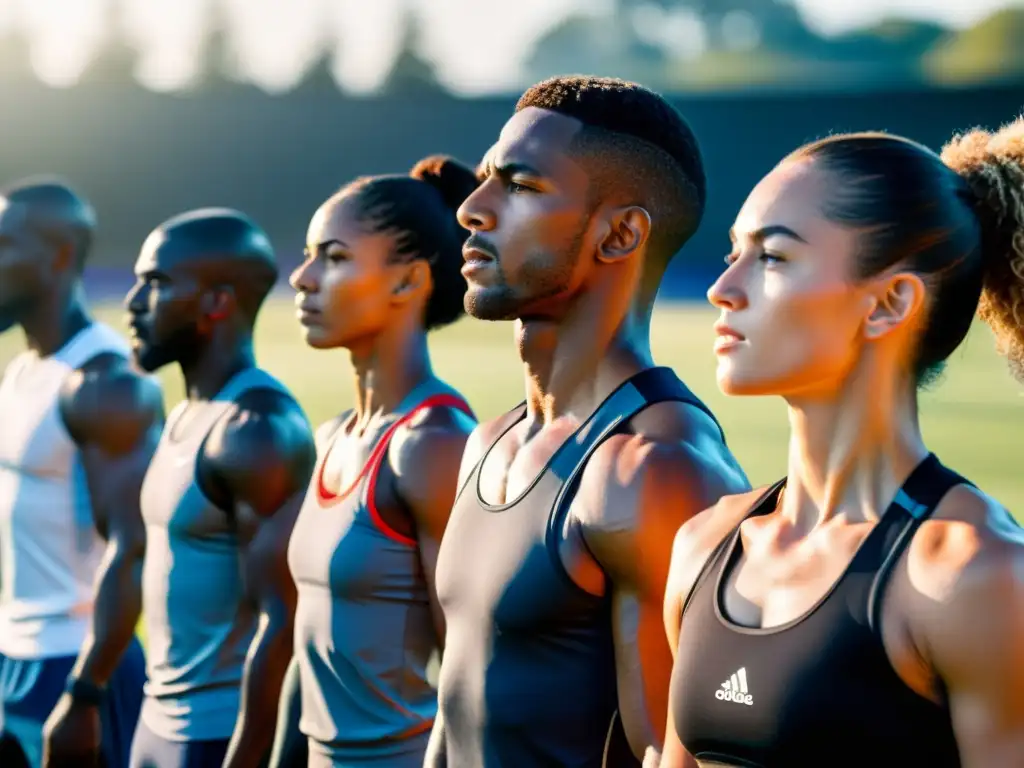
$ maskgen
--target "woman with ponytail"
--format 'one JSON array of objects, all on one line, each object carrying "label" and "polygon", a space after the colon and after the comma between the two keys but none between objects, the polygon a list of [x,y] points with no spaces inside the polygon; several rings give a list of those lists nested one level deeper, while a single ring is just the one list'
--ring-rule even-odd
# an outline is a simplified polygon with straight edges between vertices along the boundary
[{"label": "woman with ponytail", "polygon": [[298,589],[295,648],[302,700],[300,729],[308,738],[309,766],[420,767],[436,709],[436,693],[426,678],[428,661],[444,640],[444,628],[433,585],[436,554],[453,501],[464,444],[476,421],[460,393],[434,375],[428,349],[427,332],[454,322],[463,314],[462,243],[467,233],[459,226],[454,212],[477,184],[473,170],[439,155],[419,162],[407,176],[379,176],[356,180],[323,203],[308,226],[306,260],[291,276],[306,342],[315,349],[347,349],[355,375],[355,406],[318,429],[318,463],[290,542],[288,564]]},{"label": "woman with ponytail", "polygon": [[661,768],[688,766],[1007,768],[1024,765],[1024,547],[1020,530],[1004,507],[939,461],[927,448],[919,428],[917,390],[934,379],[967,333],[979,308],[1019,373],[1024,362],[1024,121],[992,134],[976,131],[954,139],[939,155],[912,141],[881,133],[832,136],[797,149],[756,186],[734,222],[727,268],[707,294],[720,313],[715,347],[719,388],[731,395],[780,395],[788,404],[791,427],[787,476],[772,486],[723,500],[683,526],[677,535],[665,606],[666,629],[675,655],[669,721]]}]

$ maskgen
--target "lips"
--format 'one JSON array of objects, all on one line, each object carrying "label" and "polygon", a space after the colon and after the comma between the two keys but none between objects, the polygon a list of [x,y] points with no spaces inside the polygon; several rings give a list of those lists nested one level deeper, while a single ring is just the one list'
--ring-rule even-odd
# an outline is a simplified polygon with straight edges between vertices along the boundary
[{"label": "lips", "polygon": [[723,322],[719,321],[714,326],[716,337],[714,344],[714,351],[717,353],[724,353],[746,341],[745,337],[740,333]]},{"label": "lips", "polygon": [[471,235],[465,242],[463,248],[463,256],[466,262],[471,262],[496,261],[498,257],[496,249],[477,235]]}]

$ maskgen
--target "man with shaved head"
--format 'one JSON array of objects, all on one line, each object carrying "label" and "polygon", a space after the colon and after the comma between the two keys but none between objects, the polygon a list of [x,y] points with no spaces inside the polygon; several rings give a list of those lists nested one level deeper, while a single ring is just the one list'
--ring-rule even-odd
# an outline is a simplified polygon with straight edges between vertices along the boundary
[{"label": "man with shaved head", "polygon": [[135,768],[254,768],[265,760],[273,739],[281,683],[291,657],[295,591],[285,562],[289,535],[316,459],[312,430],[299,406],[283,385],[256,365],[252,334],[260,307],[277,279],[278,268],[268,237],[244,214],[228,209],[201,209],[168,220],[147,237],[135,266],[137,282],[126,299],[135,358],[147,372],[176,363],[183,375],[187,398],[171,412],[142,489],[141,506],[148,536],[143,575],[143,612],[148,644],[148,683],[130,763]]},{"label": "man with shaved head", "polygon": [[458,211],[460,223],[471,232],[464,246],[467,312],[481,320],[513,320],[527,385],[525,404],[477,428],[467,443],[457,497],[437,560],[437,593],[448,623],[436,718],[426,766],[451,768],[638,765],[645,752],[658,753],[666,715],[672,656],[662,625],[663,595],[675,532],[682,523],[726,494],[749,487],[714,417],[670,370],[654,365],[649,323],[664,270],[700,223],[705,197],[704,171],[695,137],[682,117],[660,96],[636,84],[606,78],[560,77],[537,84],[525,93],[486,158],[483,181]]},{"label": "man with shaved head", "polygon": [[20,325],[29,349],[8,364],[0,382],[0,700],[4,734],[0,743],[0,766],[42,765],[46,728],[50,765],[89,766],[102,754],[107,766],[125,766],[141,702],[145,663],[134,633],[140,610],[140,570],[145,538],[139,507],[140,486],[163,424],[162,395],[159,386],[130,367],[128,346],[114,330],[93,320],[86,306],[81,277],[93,240],[95,217],[91,206],[62,181],[31,178],[0,191],[0,332]]}]

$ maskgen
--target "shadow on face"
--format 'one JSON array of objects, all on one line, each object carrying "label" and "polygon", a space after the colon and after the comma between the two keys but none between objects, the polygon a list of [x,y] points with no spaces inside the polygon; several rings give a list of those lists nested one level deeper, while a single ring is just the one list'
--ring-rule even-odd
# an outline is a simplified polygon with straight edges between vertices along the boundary
[{"label": "shadow on face", "polygon": [[582,256],[587,247],[590,218],[589,181],[585,169],[572,159],[571,144],[582,126],[578,120],[532,106],[517,113],[506,123],[496,144],[487,153],[483,182],[458,210],[459,223],[471,233],[464,248],[465,263],[463,272],[469,286],[464,300],[467,312],[478,319],[497,320],[558,315],[565,298],[581,282],[588,260]]},{"label": "shadow on face", "polygon": [[715,346],[718,385],[724,393],[738,395],[811,395],[834,390],[854,369],[864,346],[863,325],[873,305],[870,291],[855,280],[857,232],[826,219],[821,204],[835,180],[810,162],[783,162],[756,186],[743,206],[730,233],[732,247],[726,270],[708,291],[709,301],[721,311]]},{"label": "shadow on face", "polygon": [[48,290],[55,276],[52,249],[29,227],[28,214],[25,206],[0,198],[0,333],[22,321]]},{"label": "shadow on face", "polygon": [[202,299],[204,287],[187,264],[181,264],[174,256],[176,244],[159,230],[147,237],[134,268],[136,281],[123,302],[127,310],[133,356],[139,367],[150,373],[172,363],[185,363],[197,356],[205,342],[202,326]]},{"label": "shadow on face", "polygon": [[354,197],[348,194],[339,200],[328,201],[316,212],[308,228],[304,263],[291,275],[290,283],[297,293],[298,316],[307,344],[318,349],[341,348],[353,349],[369,343],[389,325],[396,279],[403,265],[392,258],[395,248],[394,236],[387,232],[375,232],[360,216]]}]

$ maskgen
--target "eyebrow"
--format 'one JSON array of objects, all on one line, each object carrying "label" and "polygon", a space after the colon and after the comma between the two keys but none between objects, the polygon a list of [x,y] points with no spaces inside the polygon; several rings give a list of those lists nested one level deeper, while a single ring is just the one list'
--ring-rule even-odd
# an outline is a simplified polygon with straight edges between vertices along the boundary
[{"label": "eyebrow", "polygon": [[[750,232],[748,237],[760,243],[769,237],[776,235],[781,235],[802,243],[808,243],[805,239],[793,230],[783,225],[769,225]],[[730,228],[729,233],[730,242],[736,243],[736,235],[735,228]]]},{"label": "eyebrow", "polygon": [[499,166],[490,161],[488,170],[504,177],[510,177],[517,174],[539,177],[545,175],[534,167],[524,162],[508,162]]},{"label": "eyebrow", "polygon": [[307,244],[306,249],[322,250],[331,245],[336,245],[349,250],[349,246],[341,240],[334,238],[333,238],[314,244]]}]

